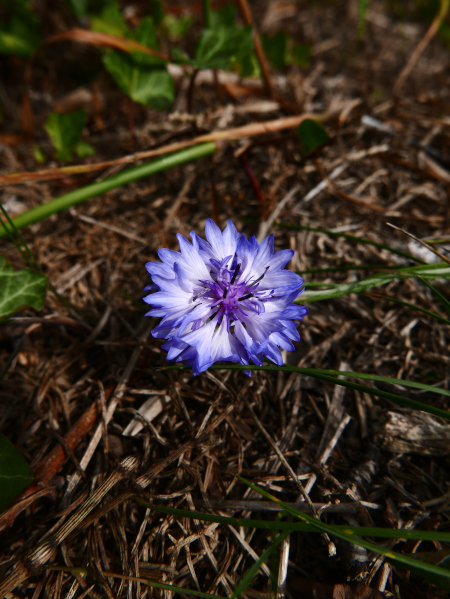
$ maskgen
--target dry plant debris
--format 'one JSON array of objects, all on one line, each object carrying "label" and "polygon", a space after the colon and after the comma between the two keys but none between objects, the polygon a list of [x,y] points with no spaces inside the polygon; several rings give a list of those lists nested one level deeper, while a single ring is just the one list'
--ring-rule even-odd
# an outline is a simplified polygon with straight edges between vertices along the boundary
[{"label": "dry plant debris", "polygon": [[[170,598],[172,591],[148,587],[146,579],[227,597],[271,541],[270,531],[200,521],[157,512],[138,502],[233,517],[273,520],[279,511],[236,478],[239,474],[292,505],[317,513],[327,524],[449,531],[450,513],[449,425],[437,418],[420,414],[366,394],[290,373],[255,372],[249,381],[241,372],[213,370],[194,378],[190,371],[165,370],[164,352],[149,333],[157,320],[144,319],[145,262],[155,260],[158,247],[177,248],[175,233],[203,232],[206,219],[212,216],[223,226],[230,217],[246,235],[276,233],[276,249],[291,248],[297,252],[289,267],[300,272],[307,283],[348,283],[409,261],[382,248],[311,230],[317,228],[369,239],[414,255],[418,262],[435,260],[431,252],[385,224],[389,222],[423,240],[442,239],[432,246],[448,258],[450,249],[448,51],[440,37],[431,38],[394,97],[392,87],[428,28],[423,22],[402,22],[388,5],[371,1],[363,40],[356,38],[357,2],[302,3],[252,0],[249,4],[260,33],[283,31],[312,45],[311,65],[270,71],[267,97],[262,81],[245,82],[228,73],[200,72],[194,81],[193,114],[187,112],[189,91],[184,74],[174,65],[177,94],[173,111],[167,114],[130,102],[104,74],[74,90],[74,65],[99,62],[93,47],[63,41],[34,62],[29,92],[36,138],[47,155],[52,151],[42,127],[54,106],[88,111],[85,139],[96,149],[96,156],[80,161],[80,174],[57,171],[61,165],[52,159],[39,177],[31,143],[22,135],[20,58],[2,56],[0,97],[5,116],[1,138],[1,201],[11,216],[116,171],[133,155],[139,159],[169,144],[189,144],[193,138],[240,127],[259,128],[263,122],[302,118],[305,113],[333,114],[327,127],[333,138],[314,158],[302,159],[295,133],[280,126],[261,136],[225,142],[214,155],[110,192],[25,229],[22,235],[55,289],[76,308],[71,311],[50,292],[42,312],[22,311],[0,327],[1,365],[15,356],[1,387],[0,430],[13,440],[34,470],[35,482],[0,518],[0,589],[7,598]],[[288,358],[290,364],[385,375],[449,387],[448,327],[425,314],[375,295],[351,295],[309,304],[297,351]],[[444,598],[447,592],[359,547],[309,532],[295,532],[277,551],[279,596],[299,598]],[[383,286],[383,295],[444,314],[431,290],[412,277]],[[377,542],[402,553],[421,555],[437,564],[449,558],[449,547],[437,542],[390,539]],[[271,597],[271,564],[263,564],[245,597]],[[69,27],[50,1],[38,9],[49,18],[47,34]],[[448,410],[447,397],[409,388],[407,396]],[[24,266],[10,241],[3,238],[0,252],[19,268]],[[147,10],[142,2],[132,2],[131,21]],[[448,296],[448,280],[433,282],[442,295]],[[276,226],[278,221],[306,228],[297,230]],[[311,506],[306,508],[301,488],[309,495]],[[111,170],[96,172],[97,161]]]}]

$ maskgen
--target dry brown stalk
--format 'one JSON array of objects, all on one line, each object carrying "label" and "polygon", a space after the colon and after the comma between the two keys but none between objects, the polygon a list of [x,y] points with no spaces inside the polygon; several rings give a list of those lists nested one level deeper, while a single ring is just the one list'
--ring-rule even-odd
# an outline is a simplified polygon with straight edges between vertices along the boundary
[{"label": "dry brown stalk", "polygon": [[316,158],[314,161],[319,171],[321,176],[326,183],[330,191],[337,195],[348,202],[352,204],[372,210],[381,213],[385,212],[384,208],[370,202],[362,200],[350,195],[343,191],[336,185],[331,180],[326,174],[324,169],[319,159]]},{"label": "dry brown stalk", "polygon": [[76,175],[98,171],[114,166],[130,164],[138,161],[179,151],[202,143],[224,141],[232,141],[248,137],[254,137],[297,127],[306,119],[314,119],[320,121],[326,121],[336,116],[338,112],[334,111],[329,113],[319,114],[305,113],[301,115],[278,119],[261,123],[255,123],[222,131],[218,131],[198,136],[190,140],[176,142],[154,149],[128,155],[117,159],[91,164],[69,166],[56,169],[45,169],[36,172],[14,173],[0,176],[0,184],[15,184],[30,181],[42,181],[63,178],[69,175]]},{"label": "dry brown stalk", "polygon": [[[0,531],[1,531],[12,525],[19,514],[41,496],[47,495],[53,491],[53,487],[49,486],[50,482],[59,471],[68,457],[64,447],[59,443],[49,454],[38,463],[34,471],[34,482],[25,489],[16,499],[14,504],[0,516]],[[64,438],[64,444],[69,451],[73,451],[84,438],[91,429],[95,423],[99,414],[99,406],[97,402],[93,402],[67,434]],[[112,388],[107,393],[111,394]]]},{"label": "dry brown stalk", "polygon": [[269,67],[261,42],[259,35],[254,23],[250,7],[247,0],[238,0],[238,4],[244,21],[247,25],[253,26],[253,37],[255,52],[261,67],[265,84],[268,92],[272,98],[274,94],[274,91]]},{"label": "dry brown stalk", "polygon": [[449,9],[450,0],[441,0],[440,4],[440,8],[427,31],[411,55],[407,63],[401,72],[394,86],[393,91],[394,95],[398,95],[399,92],[405,81],[413,69],[426,47],[438,31]]},{"label": "dry brown stalk", "polygon": [[[132,456],[123,459],[113,472],[59,529],[50,537],[39,543],[35,549],[15,566],[13,570],[0,586],[0,597],[4,596],[31,576],[40,572],[45,565],[53,558],[58,547],[67,537],[73,531],[83,522],[83,526],[89,525],[92,521],[92,516],[89,520],[85,520],[105,496],[118,482],[130,478],[138,466],[138,459]],[[106,513],[117,505],[130,498],[138,491],[144,490],[164,468],[178,459],[191,448],[206,441],[211,433],[234,409],[235,405],[231,403],[205,430],[201,436],[188,441],[174,450],[164,459],[155,464],[144,474],[139,476],[134,482],[131,488],[124,491],[102,508],[101,513]],[[94,519],[98,518],[100,514],[96,513]]]}]

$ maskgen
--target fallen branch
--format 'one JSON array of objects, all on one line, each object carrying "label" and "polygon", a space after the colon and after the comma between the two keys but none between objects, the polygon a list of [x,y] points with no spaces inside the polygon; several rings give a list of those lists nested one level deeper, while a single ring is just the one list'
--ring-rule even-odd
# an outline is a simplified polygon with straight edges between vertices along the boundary
[{"label": "fallen branch", "polygon": [[13,173],[0,176],[0,184],[15,184],[30,181],[44,181],[89,173],[120,165],[127,165],[142,160],[173,153],[203,143],[221,141],[230,141],[272,133],[294,128],[300,125],[303,120],[312,119],[322,122],[329,120],[338,115],[338,110],[329,113],[319,114],[312,114],[308,113],[259,123],[254,123],[244,126],[197,136],[190,140],[176,142],[154,149],[135,153],[112,160],[99,162],[94,164],[76,165],[52,169],[45,169],[35,172]]}]

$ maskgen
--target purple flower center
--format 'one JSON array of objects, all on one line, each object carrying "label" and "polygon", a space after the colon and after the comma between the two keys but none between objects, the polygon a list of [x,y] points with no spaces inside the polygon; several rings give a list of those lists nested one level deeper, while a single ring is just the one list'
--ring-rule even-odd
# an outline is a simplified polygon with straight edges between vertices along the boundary
[{"label": "purple flower center", "polygon": [[222,321],[222,317],[226,318],[228,332],[235,321],[249,311],[259,314],[265,311],[264,302],[273,297],[273,290],[258,291],[259,283],[264,277],[269,267],[265,269],[264,273],[255,280],[252,276],[248,281],[240,280],[241,263],[236,263],[236,255],[229,269],[228,264],[232,257],[228,256],[221,261],[211,260],[213,267],[211,271],[211,280],[200,280],[203,289],[197,291],[194,300],[200,299],[202,303],[209,303],[211,310],[211,319],[217,315],[219,325]]}]

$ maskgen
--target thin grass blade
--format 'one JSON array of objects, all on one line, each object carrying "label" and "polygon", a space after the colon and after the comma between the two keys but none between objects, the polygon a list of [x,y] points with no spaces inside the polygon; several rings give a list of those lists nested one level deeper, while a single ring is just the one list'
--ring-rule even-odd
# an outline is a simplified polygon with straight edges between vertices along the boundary
[{"label": "thin grass blade", "polygon": [[287,223],[277,222],[274,225],[284,228],[296,230],[304,230],[313,232],[324,233],[334,237],[341,237],[351,241],[373,246],[381,249],[385,249],[393,253],[418,263],[426,264],[426,262],[408,253],[385,244],[380,243],[364,238],[350,235],[345,233],[332,231],[322,228],[303,226],[305,225],[295,225]]},{"label": "thin grass blade", "polygon": [[[213,514],[209,514],[152,504],[139,497],[134,497],[137,503],[145,507],[158,512],[172,515],[179,518],[186,518],[238,527],[264,529],[275,531],[287,530],[291,533],[296,531],[309,532],[319,532],[316,528],[307,523],[287,522],[279,521],[244,519],[240,519]],[[450,542],[450,532],[429,531],[415,530],[407,530],[373,527],[360,527],[345,525],[334,525],[335,529],[345,532],[352,531],[348,534],[371,537],[416,540],[429,541],[437,541],[443,543]]]},{"label": "thin grass blade", "polygon": [[316,527],[319,531],[328,533],[353,544],[363,547],[368,550],[381,555],[385,556],[385,558],[395,560],[404,567],[411,567],[420,572],[430,573],[450,579],[450,570],[420,561],[397,552],[386,549],[353,534],[353,531],[349,527],[347,532],[338,531],[335,526],[324,523],[310,515],[300,512],[277,498],[271,495],[259,487],[239,476],[238,479],[253,490],[271,501],[276,503],[292,516],[296,517],[309,523]]},{"label": "thin grass blade", "polygon": [[285,531],[276,538],[272,543],[251,566],[246,572],[243,577],[239,582],[230,597],[230,599],[238,599],[254,579],[261,566],[270,556],[273,552],[290,533],[289,531]]},{"label": "thin grass blade", "polygon": [[379,294],[365,293],[364,296],[374,299],[380,299],[399,304],[411,309],[421,312],[438,320],[450,326],[450,320],[447,319],[434,312],[431,311],[414,304],[388,296],[380,295]]}]

